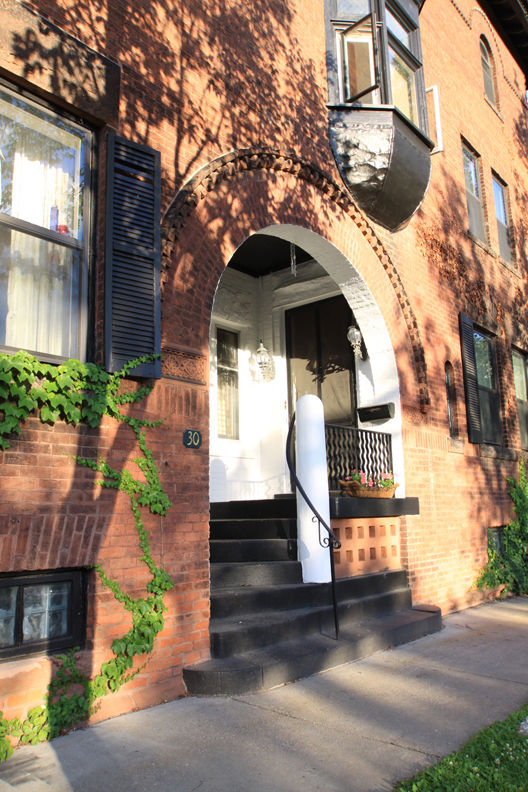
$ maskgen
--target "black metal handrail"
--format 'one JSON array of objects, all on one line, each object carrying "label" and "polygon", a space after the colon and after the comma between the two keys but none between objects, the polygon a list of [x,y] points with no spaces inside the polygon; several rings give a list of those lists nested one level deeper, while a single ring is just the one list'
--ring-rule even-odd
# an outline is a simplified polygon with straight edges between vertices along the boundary
[{"label": "black metal handrail", "polygon": [[[322,547],[328,547],[330,555],[331,579],[332,596],[335,628],[335,639],[339,640],[339,621],[336,591],[336,584],[334,558],[334,549],[341,549],[341,543],[335,534],[315,507],[305,491],[297,475],[291,452],[291,443],[295,421],[295,411],[290,422],[286,446],[286,459],[289,470],[296,487],[312,512],[314,516],[311,518],[313,522],[318,522],[319,538],[319,542]],[[321,533],[321,526],[326,530],[327,535],[323,536]]]}]

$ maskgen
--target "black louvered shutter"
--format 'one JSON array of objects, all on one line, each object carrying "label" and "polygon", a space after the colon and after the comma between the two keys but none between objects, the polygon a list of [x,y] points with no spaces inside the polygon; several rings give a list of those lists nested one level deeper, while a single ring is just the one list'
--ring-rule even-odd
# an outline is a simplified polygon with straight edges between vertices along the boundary
[{"label": "black louvered shutter", "polygon": [[460,313],[459,317],[461,348],[463,365],[467,419],[469,441],[475,443],[482,443],[482,432],[479,397],[474,342],[474,329],[473,322],[467,315]]},{"label": "black louvered shutter", "polygon": [[[160,152],[116,136],[112,132],[108,138],[106,242],[105,356],[107,371],[118,371],[126,362],[143,355],[160,351]],[[132,373],[137,376],[161,377],[161,363],[157,360],[152,363],[140,365]]]}]

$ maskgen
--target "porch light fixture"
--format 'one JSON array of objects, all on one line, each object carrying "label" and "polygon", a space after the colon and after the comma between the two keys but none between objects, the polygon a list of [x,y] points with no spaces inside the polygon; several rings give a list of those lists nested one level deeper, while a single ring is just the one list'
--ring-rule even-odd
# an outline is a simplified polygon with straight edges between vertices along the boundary
[{"label": "porch light fixture", "polygon": [[261,376],[264,381],[269,381],[273,379],[274,375],[274,367],[272,359],[267,349],[264,345],[262,339],[260,339],[258,348],[255,353],[255,357]]},{"label": "porch light fixture", "polygon": [[360,329],[357,327],[352,325],[347,328],[347,339],[351,345],[354,356],[362,359],[363,360],[367,359],[368,355],[366,349]]}]

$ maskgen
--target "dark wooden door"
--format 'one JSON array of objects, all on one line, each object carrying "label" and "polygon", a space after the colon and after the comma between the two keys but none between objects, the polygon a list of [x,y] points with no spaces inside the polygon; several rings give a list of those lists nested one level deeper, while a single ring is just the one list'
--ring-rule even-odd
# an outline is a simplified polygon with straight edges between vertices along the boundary
[{"label": "dark wooden door", "polygon": [[288,366],[290,413],[294,410],[297,399],[306,394],[316,394],[323,402],[326,422],[355,425],[355,370],[353,353],[347,338],[347,330],[353,321],[352,312],[344,297],[338,296],[286,311],[286,339]]}]

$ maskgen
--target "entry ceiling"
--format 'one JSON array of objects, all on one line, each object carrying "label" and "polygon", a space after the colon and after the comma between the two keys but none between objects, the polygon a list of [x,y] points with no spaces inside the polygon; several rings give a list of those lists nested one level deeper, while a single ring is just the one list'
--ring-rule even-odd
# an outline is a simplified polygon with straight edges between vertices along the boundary
[{"label": "entry ceiling", "polygon": [[[255,234],[248,238],[237,250],[229,263],[230,267],[244,273],[256,277],[260,277],[279,270],[290,267],[290,243],[280,238],[265,234]],[[295,248],[297,265],[312,259],[307,252],[296,246]]]}]

